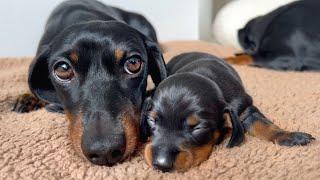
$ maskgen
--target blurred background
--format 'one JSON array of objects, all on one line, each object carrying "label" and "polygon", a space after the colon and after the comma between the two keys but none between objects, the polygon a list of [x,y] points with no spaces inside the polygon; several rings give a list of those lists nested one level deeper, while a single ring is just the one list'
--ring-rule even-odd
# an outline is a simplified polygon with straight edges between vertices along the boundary
[{"label": "blurred background", "polygon": [[[236,49],[241,50],[237,38],[237,33],[238,29],[243,27],[250,19],[268,12],[282,5],[295,0],[160,0],[99,0],[106,4],[122,8],[122,9],[137,12],[144,15],[155,27],[160,42],[179,40],[200,40],[219,43]],[[39,41],[43,32],[46,20],[51,12],[62,0],[0,0],[0,57],[34,56]]]},{"label": "blurred background", "polygon": [[[229,0],[225,0],[154,0],[99,0],[102,2],[128,10],[138,12],[146,16],[157,30],[158,36],[160,41],[179,40],[204,40],[208,41],[212,40],[211,31],[210,31],[215,9],[216,10]],[[53,8],[64,0],[12,0],[8,1],[4,0],[0,0],[0,31],[0,56],[5,57],[16,56],[32,56],[34,55],[45,24],[46,20]]]}]

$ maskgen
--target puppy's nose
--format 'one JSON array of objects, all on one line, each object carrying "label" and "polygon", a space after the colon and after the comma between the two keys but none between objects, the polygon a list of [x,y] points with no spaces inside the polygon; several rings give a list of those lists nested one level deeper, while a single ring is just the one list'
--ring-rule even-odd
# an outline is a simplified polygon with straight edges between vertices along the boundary
[{"label": "puppy's nose", "polygon": [[163,172],[168,172],[172,170],[173,170],[173,168],[174,160],[171,158],[163,156],[165,155],[161,155],[157,157],[153,160],[153,166],[157,169],[162,171]]},{"label": "puppy's nose", "polygon": [[111,166],[115,164],[121,160],[123,156],[125,147],[123,144],[118,143],[107,146],[105,143],[95,143],[95,144],[91,146],[85,150],[83,148],[84,153],[88,159],[90,161],[94,164],[99,165],[104,165]]}]

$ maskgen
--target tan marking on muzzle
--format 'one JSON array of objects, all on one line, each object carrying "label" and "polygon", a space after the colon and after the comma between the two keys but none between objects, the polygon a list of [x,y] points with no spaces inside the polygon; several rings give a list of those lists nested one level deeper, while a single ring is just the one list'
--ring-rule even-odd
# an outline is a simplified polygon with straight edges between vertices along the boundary
[{"label": "tan marking on muzzle", "polygon": [[151,143],[147,143],[144,150],[144,157],[146,161],[149,166],[152,166],[153,157],[152,154],[152,147]]},{"label": "tan marking on muzzle", "polygon": [[202,162],[208,159],[211,153],[213,148],[213,144],[207,144],[202,146],[190,148],[180,152],[179,153],[176,157],[176,159],[174,165],[174,169],[178,171],[185,171],[190,168],[196,166],[197,166]]},{"label": "tan marking on muzzle", "polygon": [[191,151],[181,151],[181,153],[180,151],[176,157],[174,164],[174,169],[180,171],[186,170],[188,168],[192,166],[193,162],[192,163],[193,157],[193,155]]},{"label": "tan marking on muzzle", "polygon": [[204,161],[208,159],[211,154],[213,147],[213,146],[219,138],[220,138],[221,134],[217,129],[213,134],[213,139],[207,144],[201,146],[188,148],[180,152],[179,153],[176,157],[176,159],[174,165],[175,170],[180,171],[185,171],[190,168],[196,166],[197,166]]},{"label": "tan marking on muzzle", "polygon": [[82,151],[81,146],[83,131],[83,127],[81,118],[81,114],[75,115],[68,111],[65,111],[67,119],[69,120],[69,133],[71,140],[71,142],[77,154],[82,157],[86,159]]},{"label": "tan marking on muzzle", "polygon": [[136,149],[138,145],[139,141],[139,136],[138,119],[141,117],[137,114],[140,114],[136,111],[135,111],[132,113],[127,112],[123,114],[122,119],[122,125],[124,129],[126,146],[125,152],[123,158],[124,159],[126,158],[133,153]]}]

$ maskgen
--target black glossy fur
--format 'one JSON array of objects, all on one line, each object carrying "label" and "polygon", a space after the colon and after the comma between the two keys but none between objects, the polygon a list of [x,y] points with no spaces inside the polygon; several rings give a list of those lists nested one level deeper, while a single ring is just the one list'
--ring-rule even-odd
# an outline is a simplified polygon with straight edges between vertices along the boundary
[{"label": "black glossy fur", "polygon": [[301,1],[293,2],[287,5],[281,7],[263,16],[255,18],[249,22],[243,29],[239,30],[238,35],[240,43],[246,53],[252,56],[254,65],[261,67],[269,68],[279,70],[287,70],[304,71],[308,70],[313,71],[320,71],[320,23],[318,22],[316,17],[320,17],[320,0],[303,0]]},{"label": "black glossy fur", "polygon": [[[169,77],[160,83],[156,89],[152,98],[148,98],[145,102],[143,110],[144,114],[141,124],[141,130],[147,138],[151,136],[152,157],[147,157],[147,159],[152,159],[152,165],[157,168],[163,171],[168,171],[175,169],[177,154],[184,151],[192,154],[192,148],[206,146],[213,138],[214,132],[219,132],[220,137],[214,140],[216,144],[224,137],[226,125],[225,113],[229,114],[232,125],[232,135],[228,147],[236,146],[242,143],[244,139],[244,130],[258,137],[266,136],[271,138],[267,140],[273,141],[281,145],[301,145],[309,143],[312,139],[311,135],[299,132],[290,134],[273,125],[253,104],[252,99],[246,92],[240,78],[235,70],[223,60],[208,54],[195,52],[182,54],[173,58],[167,65]],[[191,116],[196,116],[199,122],[192,126],[188,126],[187,119]],[[255,126],[265,128],[265,130],[255,129]],[[194,160],[189,160],[194,164],[199,163]],[[262,131],[268,131],[270,129],[269,134]],[[277,140],[270,139],[275,137]]]},{"label": "black glossy fur", "polygon": [[[206,110],[204,116],[211,120],[216,117],[213,129],[220,128],[224,125],[224,121],[220,121],[224,112],[229,111],[227,112],[234,111],[235,115],[243,111],[243,106],[249,106],[252,102],[251,97],[246,93],[242,85],[241,79],[233,68],[222,60],[208,54],[202,53],[185,53],[175,57],[167,64],[167,68],[169,77],[158,86],[155,91],[152,99],[153,109],[159,110],[164,116],[173,115],[181,116],[182,118],[199,111]],[[232,146],[240,144],[242,140],[242,128],[236,124],[239,121],[233,120],[235,126],[239,128],[233,132],[240,132],[233,135],[238,137],[241,137],[234,142],[232,140],[228,146]],[[175,121],[170,117],[165,118],[169,123],[180,123]],[[162,102],[168,104],[162,104],[157,101],[161,101],[165,99],[167,100]],[[166,122],[161,122],[162,123],[169,124]],[[239,103],[241,101],[243,105]],[[174,103],[175,107],[172,106]]]},{"label": "black glossy fur", "polygon": [[[105,5],[95,0],[70,0],[62,3],[54,10],[47,22],[46,28],[38,47],[37,54],[30,67],[29,74],[29,82],[30,90],[40,99],[51,104],[47,109],[54,111],[66,111],[71,121],[70,128],[72,137],[80,138],[80,142],[74,142],[76,147],[81,147],[82,152],[92,163],[103,165],[112,165],[124,159],[123,154],[127,151],[126,146],[130,140],[134,141],[139,138],[134,126],[138,126],[140,108],[146,94],[147,76],[151,76],[156,85],[166,77],[166,71],[161,52],[158,46],[156,34],[152,26],[143,16]],[[61,60],[69,62],[75,72],[74,78],[68,83],[58,82],[53,73],[53,67],[56,62]],[[131,58],[139,58],[142,62],[142,71],[132,76],[124,72],[124,63]],[[136,137],[126,137],[126,130],[131,128],[131,135]],[[75,60],[69,59],[72,53],[76,54]]]}]

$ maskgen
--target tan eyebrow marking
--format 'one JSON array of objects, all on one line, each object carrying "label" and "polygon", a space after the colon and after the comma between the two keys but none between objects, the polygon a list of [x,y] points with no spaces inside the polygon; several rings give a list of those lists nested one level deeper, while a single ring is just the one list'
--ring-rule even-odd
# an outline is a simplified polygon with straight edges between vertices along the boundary
[{"label": "tan eyebrow marking", "polygon": [[197,116],[193,115],[191,117],[190,115],[187,119],[187,124],[190,126],[194,126],[198,124],[199,124],[199,118]]},{"label": "tan eyebrow marking", "polygon": [[79,59],[78,53],[76,51],[72,51],[69,56],[72,62],[77,63]]},{"label": "tan eyebrow marking", "polygon": [[124,55],[124,51],[119,49],[116,49],[115,52],[116,61],[120,61],[123,57]]}]

